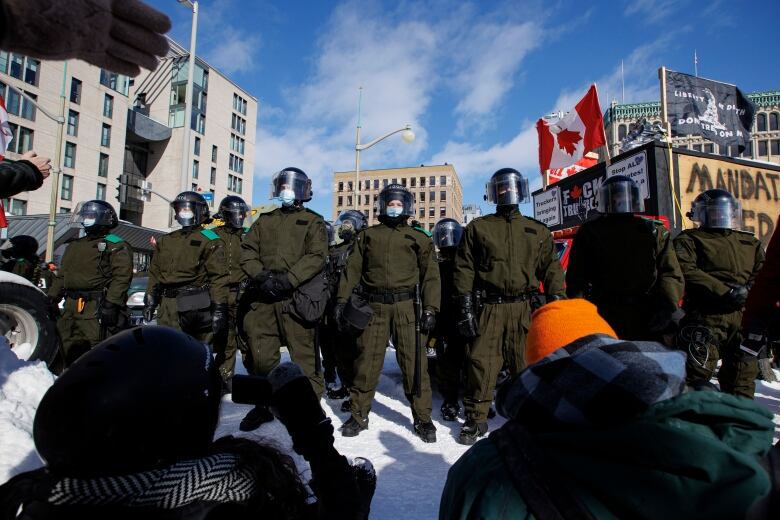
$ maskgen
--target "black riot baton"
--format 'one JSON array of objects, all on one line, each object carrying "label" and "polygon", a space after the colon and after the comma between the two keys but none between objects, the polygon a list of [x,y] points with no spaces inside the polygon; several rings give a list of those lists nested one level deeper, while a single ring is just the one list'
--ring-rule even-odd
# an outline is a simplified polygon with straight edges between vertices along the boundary
[{"label": "black riot baton", "polygon": [[413,395],[420,399],[422,394],[421,383],[422,359],[421,330],[422,306],[419,283],[415,285],[414,305],[415,319],[415,359],[413,381]]}]

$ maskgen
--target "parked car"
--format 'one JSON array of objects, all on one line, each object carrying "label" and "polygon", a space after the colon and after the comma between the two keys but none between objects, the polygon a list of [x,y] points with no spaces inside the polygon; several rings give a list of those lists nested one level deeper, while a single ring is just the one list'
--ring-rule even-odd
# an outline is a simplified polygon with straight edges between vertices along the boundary
[{"label": "parked car", "polygon": [[[128,296],[127,302],[129,322],[133,326],[143,324],[143,317],[144,299],[148,282],[148,276],[137,276],[133,278],[127,292]],[[156,320],[153,320],[152,324],[156,323]]]}]

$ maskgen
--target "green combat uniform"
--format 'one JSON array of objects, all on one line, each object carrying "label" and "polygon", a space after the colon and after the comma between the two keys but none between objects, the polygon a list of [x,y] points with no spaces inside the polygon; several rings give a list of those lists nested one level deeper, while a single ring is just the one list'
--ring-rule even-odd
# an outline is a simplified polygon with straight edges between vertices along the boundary
[{"label": "green combat uniform", "polygon": [[723,360],[718,376],[722,391],[751,398],[754,394],[758,365],[757,358],[740,351],[742,307],[735,308],[726,297],[734,284],[750,287],[764,261],[764,252],[759,242],[752,234],[728,229],[709,229],[699,228],[682,232],[674,241],[674,248],[685,278],[686,292],[683,306],[686,314],[681,323],[680,338],[692,336],[697,326],[706,328],[707,333],[699,337],[698,351],[696,346],[688,345],[689,352],[687,370],[689,383],[698,380],[708,381],[714,373],[719,357]]},{"label": "green combat uniform", "polygon": [[284,344],[288,348],[292,361],[300,366],[309,379],[316,393],[321,396],[324,389],[323,376],[317,369],[315,346],[315,327],[300,320],[290,313],[292,291],[275,298],[264,297],[260,292],[256,281],[265,272],[274,271],[280,276],[285,276],[291,288],[296,288],[322,271],[325,266],[327,251],[327,236],[324,221],[320,215],[303,207],[290,207],[277,209],[259,216],[243,239],[241,261],[241,267],[253,282],[241,302],[243,315],[239,317],[248,340],[249,351],[243,362],[251,374],[265,375],[280,363],[280,349]]},{"label": "green combat uniform", "polygon": [[455,291],[460,297],[478,290],[482,298],[482,308],[479,312],[478,327],[480,335],[467,346],[466,383],[464,406],[466,417],[476,423],[485,423],[499,372],[505,362],[511,374],[516,374],[525,367],[524,357],[525,343],[531,315],[530,297],[537,292],[541,281],[547,296],[560,296],[563,292],[563,272],[556,255],[552,235],[543,223],[522,215],[514,206],[509,212],[489,215],[475,219],[467,226],[456,257],[454,279]]},{"label": "green combat uniform", "polygon": [[458,403],[463,367],[464,367],[466,343],[465,338],[458,333],[458,310],[454,296],[454,275],[455,261],[454,256],[441,256],[439,260],[439,268],[441,280],[441,310],[437,316],[436,329],[433,335],[436,341],[437,358],[436,362],[439,390],[446,403],[454,404]]},{"label": "green combat uniform", "polygon": [[374,316],[357,340],[357,358],[354,364],[354,378],[350,393],[352,418],[365,427],[384,361],[388,340],[392,337],[399,366],[402,371],[404,392],[411,405],[414,420],[424,423],[431,422],[432,397],[426,355],[421,356],[421,396],[413,395],[415,364],[415,311],[414,306],[415,286],[419,283],[423,309],[433,312],[440,310],[440,284],[438,267],[435,258],[432,241],[428,235],[401,222],[395,225],[377,224],[359,233],[357,241],[341,280],[337,297],[337,303],[346,303],[356,288],[370,304]]},{"label": "green combat uniform", "polygon": [[156,296],[159,301],[157,324],[176,328],[206,343],[210,343],[212,335],[211,311],[213,305],[227,303],[229,277],[224,243],[215,232],[198,226],[181,228],[159,238],[150,265],[147,292]]},{"label": "green combat uniform", "polygon": [[41,269],[39,259],[18,258],[9,260],[0,265],[0,271],[4,271],[21,276],[37,286],[41,278]]},{"label": "green combat uniform", "polygon": [[620,213],[600,217],[582,224],[573,241],[566,276],[566,292],[569,297],[586,298],[595,304],[599,313],[611,326],[622,340],[660,340],[662,335],[671,324],[671,318],[682,296],[683,277],[672,247],[669,233],[661,223],[627,213]]},{"label": "green combat uniform", "polygon": [[232,378],[234,372],[236,352],[239,346],[238,339],[236,318],[237,308],[237,300],[241,284],[246,280],[246,275],[240,265],[242,251],[241,246],[242,238],[249,228],[236,228],[229,226],[220,226],[212,230],[222,239],[225,246],[225,257],[228,274],[228,326],[226,330],[214,337],[213,344],[216,355],[216,362],[223,380],[226,381]]},{"label": "green combat uniform", "polygon": [[[58,329],[61,339],[65,360],[68,365],[99,342],[125,328],[127,323],[126,307],[127,293],[133,274],[133,256],[131,247],[118,235],[108,234],[104,236],[88,235],[70,242],[64,252],[57,276],[48,291],[49,297],[57,301],[64,296],[65,300],[63,313],[58,322]],[[117,326],[106,329],[98,322],[99,308],[104,300],[120,307],[120,318]]]}]

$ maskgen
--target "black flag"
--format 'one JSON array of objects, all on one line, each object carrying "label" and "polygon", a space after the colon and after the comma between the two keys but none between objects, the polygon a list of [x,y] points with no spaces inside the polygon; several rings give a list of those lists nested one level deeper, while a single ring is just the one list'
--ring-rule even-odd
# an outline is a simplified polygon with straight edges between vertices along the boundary
[{"label": "black flag", "polygon": [[754,118],[755,108],[753,104],[736,86],[704,79],[682,73],[666,70],[666,98],[668,119],[671,125],[672,136],[698,135],[717,144],[721,147],[732,146],[732,152],[740,153],[746,148]]}]

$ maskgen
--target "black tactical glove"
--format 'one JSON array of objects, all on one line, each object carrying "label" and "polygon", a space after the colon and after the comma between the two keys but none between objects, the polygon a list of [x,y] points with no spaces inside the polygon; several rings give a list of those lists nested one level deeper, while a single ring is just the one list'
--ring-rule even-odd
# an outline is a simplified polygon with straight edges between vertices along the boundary
[{"label": "black tactical glove", "polygon": [[275,275],[272,271],[264,270],[255,277],[255,282],[256,280],[258,290],[264,297],[269,298],[273,297],[274,292],[274,279]]},{"label": "black tactical glove", "polygon": [[228,305],[225,303],[219,303],[214,306],[212,313],[212,331],[214,335],[218,335],[222,333],[227,329],[228,323]]},{"label": "black tactical glove", "polygon": [[654,310],[649,319],[648,324],[648,330],[654,334],[673,333],[674,331],[674,314],[677,310],[677,306],[670,303],[658,297],[654,305]]},{"label": "black tactical glove", "polygon": [[431,333],[434,329],[436,321],[435,315],[433,311],[429,310],[425,310],[422,315],[420,325],[421,332],[427,334]]},{"label": "black tactical glove", "polygon": [[147,291],[144,297],[144,301],[143,318],[147,323],[152,321],[154,317],[156,309],[159,303],[155,294]]},{"label": "black tactical glove", "polygon": [[275,272],[273,278],[273,289],[276,294],[280,297],[290,294],[293,290],[292,284],[290,283],[289,278],[285,272]]},{"label": "black tactical glove", "polygon": [[472,295],[469,293],[458,297],[460,309],[460,316],[458,322],[458,332],[466,338],[471,339],[479,336],[479,328],[477,318],[472,302]]},{"label": "black tactical glove", "polygon": [[339,332],[342,332],[346,329],[344,321],[343,312],[346,305],[345,303],[337,303],[333,309],[332,313],[332,317],[335,324]]},{"label": "black tactical glove", "polygon": [[104,327],[113,327],[117,326],[119,319],[120,307],[104,299],[100,305],[99,314],[99,318],[100,324]]},{"label": "black tactical glove", "polygon": [[741,310],[744,306],[746,302],[748,294],[748,289],[745,285],[731,284],[727,284],[731,289],[722,297],[727,307],[733,311]]}]

